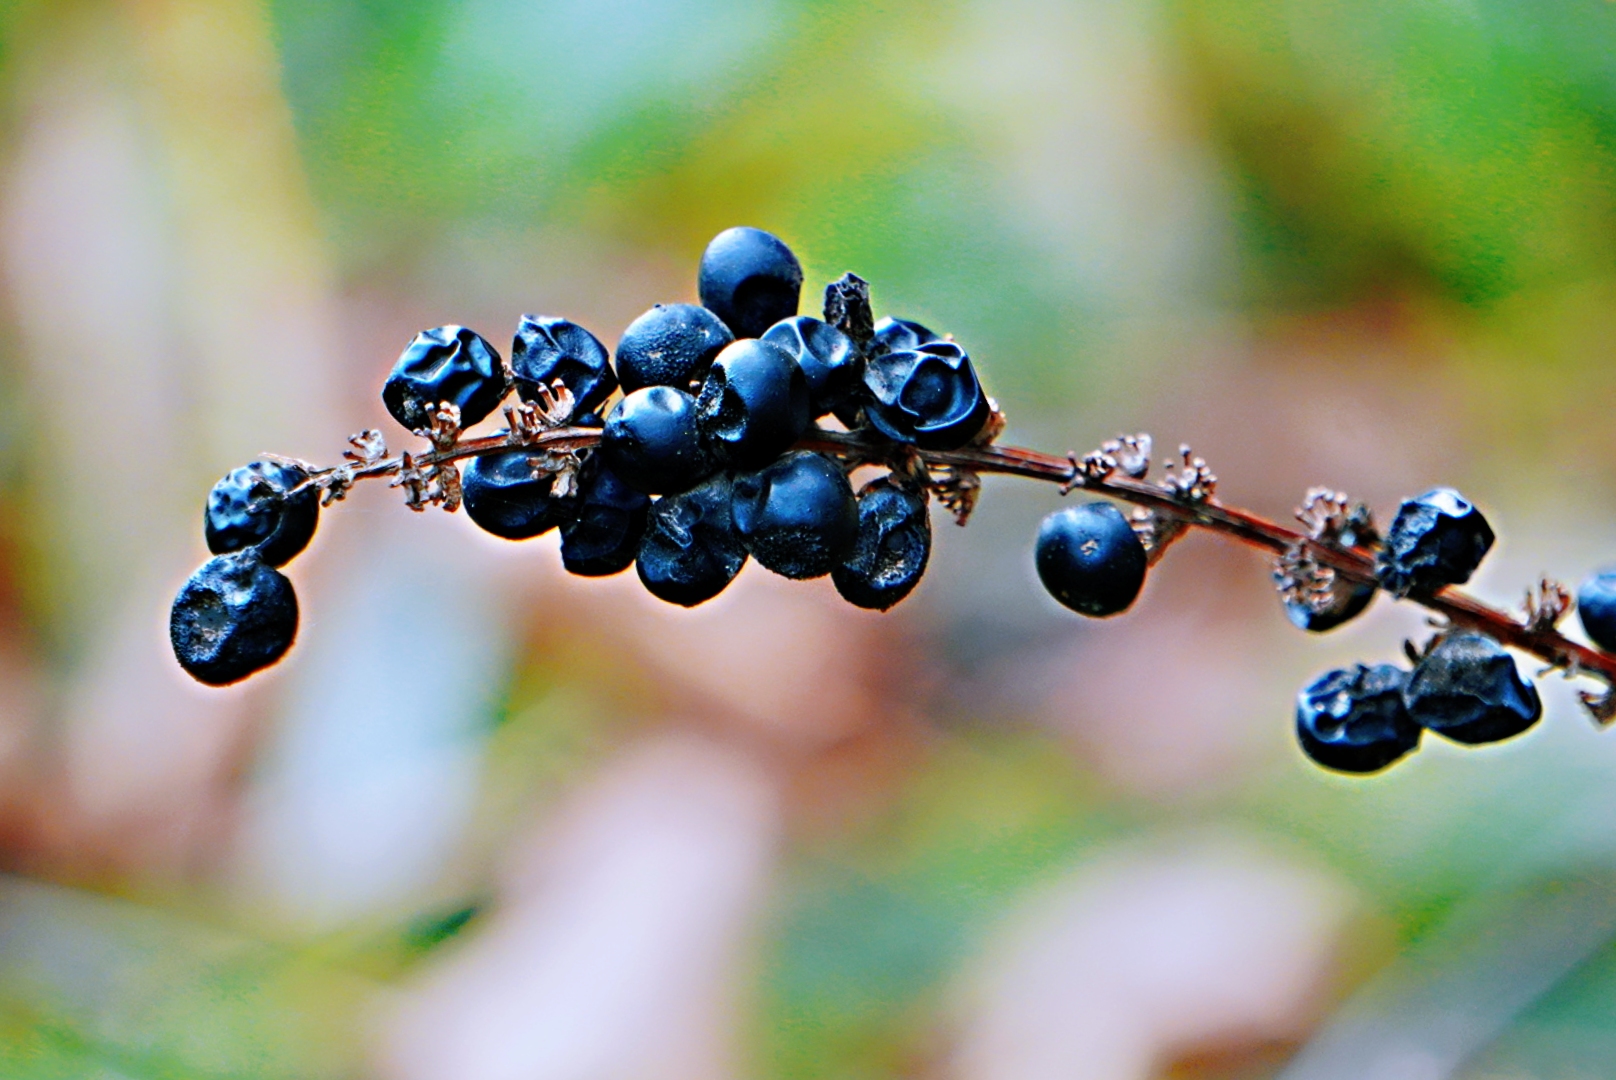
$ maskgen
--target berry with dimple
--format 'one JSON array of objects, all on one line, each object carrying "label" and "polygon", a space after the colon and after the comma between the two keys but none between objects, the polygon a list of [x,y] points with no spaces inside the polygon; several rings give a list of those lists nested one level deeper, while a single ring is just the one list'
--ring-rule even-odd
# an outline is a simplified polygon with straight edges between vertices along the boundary
[{"label": "berry with dimple", "polygon": [[727,324],[737,338],[757,338],[774,323],[797,314],[803,275],[801,266],[787,245],[772,234],[751,227],[735,227],[718,234],[703,252],[698,273],[698,290],[702,303]]},{"label": "berry with dimple", "polygon": [[234,683],[278,661],[292,645],[298,626],[298,604],[290,581],[263,561],[251,548],[214,557],[197,570],[179,590],[170,612],[170,636],[175,655],[182,668],[199,681],[216,687]]},{"label": "berry with dimple", "polygon": [[574,516],[561,524],[561,554],[564,567],[571,573],[582,576],[606,576],[626,570],[634,561],[645,530],[651,501],[648,495],[628,485],[597,458],[586,467],[576,501]]},{"label": "berry with dimple", "polygon": [[1483,515],[1471,502],[1451,488],[1437,488],[1402,503],[1377,558],[1376,573],[1382,587],[1401,597],[1415,591],[1434,591],[1446,585],[1466,583],[1494,542],[1494,534]]},{"label": "berry with dimple", "polygon": [[270,566],[282,566],[306,548],[315,530],[319,513],[319,495],[313,486],[288,494],[309,479],[307,471],[295,464],[261,460],[236,469],[217,482],[209,494],[204,516],[204,535],[209,550],[216,555],[255,547],[261,559]]},{"label": "berry with dimple", "polygon": [[727,346],[712,363],[697,401],[698,422],[707,443],[723,460],[738,468],[758,468],[772,461],[798,440],[811,424],[809,393],[804,373],[788,353],[778,345],[758,339],[744,339]]},{"label": "berry with dimple", "polygon": [[822,416],[850,402],[862,386],[863,363],[857,347],[849,337],[839,329],[811,316],[795,316],[775,324],[762,335],[762,340],[779,346],[792,356],[804,373],[809,391],[812,417]]},{"label": "berry with dimple", "polygon": [[1395,762],[1418,745],[1422,730],[1410,717],[1405,707],[1403,692],[1410,675],[1393,665],[1358,666],[1334,670],[1319,677],[1299,693],[1296,713],[1296,731],[1301,748],[1315,763],[1336,771],[1360,774],[1377,772]]},{"label": "berry with dimple", "polygon": [[487,417],[498,405],[506,393],[506,373],[498,353],[490,343],[468,328],[450,325],[418,333],[396,362],[383,388],[382,399],[391,415],[408,430],[418,431],[430,428],[434,411],[444,401],[459,407],[462,426],[470,426]]},{"label": "berry with dimple", "polygon": [[534,450],[519,448],[475,457],[465,468],[462,484],[464,509],[472,521],[490,534],[512,540],[523,540],[537,536],[561,524],[575,508],[574,501],[552,498],[553,474],[534,470]]},{"label": "berry with dimple", "polygon": [[1062,604],[1086,616],[1103,617],[1118,614],[1131,606],[1141,590],[1147,567],[1147,552],[1125,516],[1110,502],[1097,501],[1066,508],[1046,516],[1039,530],[1034,558],[1040,579],[1052,596]]},{"label": "berry with dimple", "polygon": [[747,557],[747,549],[734,524],[732,510],[732,483],[729,475],[720,473],[684,493],[664,497],[653,504],[635,564],[641,581],[652,594],[665,601],[690,608],[719,594],[739,572]]},{"label": "berry with dimple", "polygon": [[1531,728],[1541,716],[1541,702],[1535,686],[1521,678],[1514,660],[1494,639],[1472,632],[1454,632],[1443,636],[1417,664],[1403,694],[1411,718],[1421,726],[1450,739],[1467,744],[1490,743],[1508,739]]},{"label": "berry with dimple", "polygon": [[611,366],[605,346],[588,330],[564,318],[524,315],[519,324],[512,346],[511,367],[516,388],[523,401],[539,402],[541,388],[548,391],[557,379],[574,395],[574,414],[586,414],[599,407],[617,387],[617,378]]},{"label": "berry with dimple", "polygon": [[1329,603],[1321,609],[1316,609],[1301,601],[1287,600],[1284,605],[1287,617],[1298,629],[1318,633],[1329,631],[1355,618],[1369,606],[1378,591],[1374,585],[1350,581],[1338,575],[1333,583]]},{"label": "berry with dimple", "polygon": [[956,343],[938,341],[868,359],[863,379],[870,398],[865,411],[872,425],[889,438],[933,450],[953,450],[967,445],[986,425],[992,410],[967,354]]},{"label": "berry with dimple", "polygon": [[859,516],[854,494],[843,470],[826,456],[808,451],[795,451],[757,471],[739,474],[734,481],[733,515],[736,527],[752,556],[767,569],[791,579],[806,579],[829,574],[847,553],[857,535]]},{"label": "berry with dimple", "polygon": [[931,527],[925,496],[889,476],[872,480],[857,495],[858,527],[852,547],[832,572],[832,580],[841,596],[858,607],[885,611],[906,597],[918,585],[928,563],[931,544]]},{"label": "berry with dimple", "polygon": [[617,376],[625,393],[649,386],[664,385],[686,390],[702,378],[718,353],[735,339],[728,327],[711,311],[702,306],[687,304],[659,304],[637,318],[626,328],[616,348]]},{"label": "berry with dimple", "polygon": [[872,355],[887,352],[911,350],[941,340],[940,336],[918,322],[886,316],[876,322],[870,350]]},{"label": "berry with dimple", "polygon": [[1599,571],[1581,584],[1577,596],[1577,606],[1580,620],[1587,635],[1601,650],[1616,651],[1616,567]]},{"label": "berry with dimple", "polygon": [[683,492],[712,472],[711,459],[703,443],[697,421],[696,402],[689,394],[669,386],[653,386],[635,390],[620,400],[606,419],[600,450],[604,461],[625,483],[652,494]]}]

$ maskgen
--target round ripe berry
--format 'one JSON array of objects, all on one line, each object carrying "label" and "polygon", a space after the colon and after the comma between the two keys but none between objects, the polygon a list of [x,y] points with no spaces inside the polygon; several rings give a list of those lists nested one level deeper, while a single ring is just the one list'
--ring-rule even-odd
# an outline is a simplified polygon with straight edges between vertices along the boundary
[{"label": "round ripe berry", "polygon": [[698,277],[698,290],[702,303],[726,323],[737,338],[756,338],[776,322],[797,314],[803,275],[799,262],[786,244],[771,234],[751,227],[734,227],[719,234],[709,243],[701,259]]},{"label": "round ripe berry", "polygon": [[865,409],[871,424],[889,438],[933,450],[953,450],[964,446],[982,430],[990,415],[991,409],[967,354],[955,343],[939,341],[870,358],[866,363],[864,380],[871,399]]},{"label": "round ripe berry", "polygon": [[1286,601],[1284,605],[1287,617],[1299,629],[1316,633],[1329,631],[1357,617],[1370,605],[1379,589],[1373,585],[1351,582],[1338,576],[1333,584],[1329,604],[1320,610],[1301,602]]},{"label": "round ripe berry", "polygon": [[1581,584],[1577,596],[1577,606],[1580,620],[1586,633],[1598,648],[1607,651],[1616,651],[1616,567],[1597,572]]},{"label": "round ripe berry", "polygon": [[170,637],[177,661],[185,671],[204,684],[218,687],[234,683],[278,661],[292,645],[298,627],[298,605],[290,580],[263,562],[255,550],[248,549],[213,557],[189,578],[176,595],[170,618]]},{"label": "round ripe berry", "polygon": [[1376,573],[1382,587],[1400,597],[1415,591],[1434,591],[1451,584],[1466,583],[1494,542],[1494,534],[1483,515],[1473,504],[1451,488],[1437,488],[1402,503],[1377,558]]},{"label": "round ripe berry", "polygon": [[319,512],[318,492],[312,486],[292,495],[287,494],[307,480],[309,475],[298,465],[261,460],[236,469],[217,482],[209,494],[204,516],[204,535],[209,550],[216,555],[255,547],[260,558],[269,566],[282,566],[306,548],[315,530]]},{"label": "round ripe berry", "polygon": [[566,319],[546,316],[523,315],[512,345],[511,366],[516,388],[523,401],[538,402],[540,388],[547,390],[559,379],[575,398],[574,414],[584,415],[598,408],[618,386],[605,346],[588,330]]},{"label": "round ripe berry", "polygon": [[1534,685],[1522,679],[1513,658],[1493,639],[1470,631],[1446,634],[1416,666],[1404,691],[1405,704],[1414,723],[1452,740],[1466,744],[1485,744],[1508,739],[1531,728],[1541,716],[1541,702]]},{"label": "round ripe berry", "polygon": [[1047,516],[1040,527],[1035,552],[1036,569],[1045,587],[1056,600],[1073,610],[1090,617],[1105,617],[1123,612],[1135,601],[1143,585],[1147,564],[1145,549],[1124,515],[1110,502],[1096,501],[1063,509]]},{"label": "round ripe berry", "polygon": [[462,426],[470,426],[487,417],[498,405],[507,392],[506,375],[499,354],[485,339],[465,327],[450,325],[418,333],[396,362],[383,388],[382,399],[390,414],[410,432],[430,428],[433,412],[440,403],[447,402],[459,407]]},{"label": "round ripe berry", "polygon": [[779,346],[792,356],[802,370],[807,382],[812,416],[816,418],[827,414],[851,401],[862,385],[863,365],[859,351],[852,340],[839,329],[813,317],[800,315],[778,322],[764,333],[761,340]]},{"label": "round ripe berry", "polygon": [[717,474],[691,490],[662,498],[653,504],[635,564],[641,581],[652,594],[665,601],[687,607],[699,604],[719,594],[738,574],[747,557],[746,547],[735,528],[732,513],[732,484],[728,474]]},{"label": "round ripe berry", "polygon": [[918,585],[929,559],[931,540],[930,520],[924,495],[903,486],[888,476],[871,481],[857,494],[858,526],[854,543],[842,562],[832,570],[832,580],[842,597],[858,607],[885,611],[901,601]]},{"label": "round ripe berry", "polygon": [[799,580],[828,575],[848,552],[857,534],[859,519],[856,501],[843,469],[826,457],[806,450],[788,453],[763,469],[735,476],[733,512],[736,528],[752,556],[766,568],[785,577]]},{"label": "round ripe berry", "polygon": [[710,458],[703,445],[697,423],[696,402],[689,394],[669,386],[653,386],[635,390],[619,401],[607,418],[602,434],[601,453],[604,461],[625,483],[652,494],[684,492],[712,472]]},{"label": "round ripe berry", "polygon": [[645,530],[651,502],[649,496],[629,486],[597,459],[587,468],[581,483],[574,516],[561,524],[561,553],[564,569],[576,575],[594,577],[616,574],[628,568],[634,561]]},{"label": "round ripe berry", "polygon": [[916,322],[887,316],[876,322],[870,351],[872,355],[887,352],[912,350],[940,340],[939,336],[926,327]]},{"label": "round ripe berry", "polygon": [[469,518],[483,530],[508,540],[523,540],[540,535],[564,522],[576,508],[575,501],[551,498],[552,474],[540,472],[535,476],[532,451],[521,448],[474,457],[465,468],[462,482],[463,504]]},{"label": "round ripe berry", "polygon": [[1402,695],[1409,674],[1393,665],[1358,666],[1330,671],[1304,688],[1298,696],[1295,727],[1302,750],[1317,764],[1336,771],[1359,774],[1379,772],[1417,747],[1422,731],[1408,716]]},{"label": "round ripe berry", "polygon": [[697,403],[698,424],[707,443],[723,460],[738,468],[758,468],[777,458],[803,435],[811,423],[808,386],[802,369],[781,346],[758,339],[742,339],[726,347],[715,359],[704,382]]},{"label": "round ripe berry", "polygon": [[657,305],[636,319],[625,330],[617,346],[617,375],[626,394],[646,386],[667,385],[686,391],[700,380],[718,353],[735,339],[727,326],[711,311],[697,304]]}]

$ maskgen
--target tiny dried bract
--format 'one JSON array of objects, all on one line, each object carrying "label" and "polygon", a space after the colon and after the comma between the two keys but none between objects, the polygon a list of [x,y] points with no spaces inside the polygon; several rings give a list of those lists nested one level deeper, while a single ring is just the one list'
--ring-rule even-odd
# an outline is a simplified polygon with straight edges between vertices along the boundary
[{"label": "tiny dried bract", "polygon": [[1194,456],[1189,444],[1181,444],[1179,450],[1181,462],[1175,462],[1169,458],[1163,462],[1169,474],[1158,483],[1162,490],[1185,502],[1200,503],[1210,501],[1215,494],[1218,478],[1210,470],[1205,459]]}]

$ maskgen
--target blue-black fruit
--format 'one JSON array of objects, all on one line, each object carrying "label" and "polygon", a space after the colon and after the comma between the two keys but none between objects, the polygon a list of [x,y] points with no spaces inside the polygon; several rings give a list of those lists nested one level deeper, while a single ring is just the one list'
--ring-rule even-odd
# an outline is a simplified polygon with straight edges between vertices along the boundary
[{"label": "blue-black fruit", "polygon": [[253,547],[268,566],[282,566],[306,548],[318,523],[319,495],[313,486],[288,494],[309,479],[306,471],[296,464],[259,460],[236,469],[217,482],[209,494],[204,516],[204,536],[209,550],[217,555]]},{"label": "blue-black fruit", "polygon": [[766,568],[785,577],[801,580],[830,574],[850,548],[858,531],[858,507],[843,469],[823,455],[806,451],[790,452],[762,469],[737,475],[734,481],[733,514],[736,527],[753,558]]},{"label": "blue-black fruit", "polygon": [[1577,595],[1577,604],[1580,620],[1586,633],[1596,646],[1605,651],[1616,651],[1616,567],[1599,571],[1582,583]]},{"label": "blue-black fruit", "polygon": [[930,520],[924,495],[895,481],[892,477],[882,477],[867,483],[857,496],[858,526],[852,547],[831,573],[833,582],[842,597],[858,607],[886,611],[910,594],[922,578],[928,562],[931,544]]},{"label": "blue-black fruit", "polygon": [[740,570],[747,557],[746,548],[735,527],[732,512],[732,485],[728,474],[719,473],[686,492],[662,498],[653,504],[636,561],[637,574],[649,592],[665,601],[690,608],[720,594]]},{"label": "blue-black fruit", "polygon": [[1373,600],[1378,590],[1374,585],[1348,581],[1338,575],[1333,586],[1330,603],[1321,610],[1315,610],[1305,603],[1287,600],[1284,605],[1287,617],[1299,629],[1317,633],[1329,631],[1355,618],[1365,610]]},{"label": "blue-black fruit", "polygon": [[1532,727],[1541,716],[1541,701],[1534,685],[1522,679],[1513,658],[1493,639],[1473,632],[1453,632],[1442,638],[1415,667],[1403,694],[1410,717],[1419,725],[1452,740],[1467,744],[1492,743],[1513,737]]},{"label": "blue-black fruit", "polygon": [[758,468],[778,457],[804,434],[811,422],[808,386],[802,369],[783,348],[759,339],[742,339],[726,347],[711,364],[697,401],[698,424],[709,447],[728,464],[741,469]]},{"label": "blue-black fruit", "polygon": [[1296,712],[1296,731],[1301,748],[1315,763],[1336,771],[1359,774],[1378,772],[1417,747],[1422,729],[1411,719],[1405,707],[1403,693],[1409,674],[1393,665],[1357,666],[1329,671],[1304,688],[1299,695]]},{"label": "blue-black fruit", "polygon": [[485,339],[465,327],[449,325],[425,331],[416,336],[398,359],[384,385],[381,398],[391,415],[406,428],[414,432],[429,428],[434,410],[444,401],[459,407],[462,426],[470,426],[487,417],[498,405],[506,393],[506,375],[499,354]]},{"label": "blue-black fruit", "polygon": [[618,386],[606,348],[591,332],[567,319],[547,316],[523,315],[512,345],[511,368],[516,388],[523,401],[538,402],[540,388],[548,390],[557,379],[574,395],[574,414],[580,416],[597,409]]},{"label": "blue-black fruit", "polygon": [[572,499],[556,499],[551,496],[553,474],[535,471],[532,462],[535,452],[524,447],[475,457],[465,468],[462,483],[464,508],[472,521],[490,534],[512,540],[523,540],[537,536],[559,525],[570,516],[577,504]]},{"label": "blue-black fruit", "polygon": [[864,382],[870,398],[865,411],[872,425],[889,438],[933,450],[953,450],[964,446],[982,430],[992,412],[967,353],[953,342],[939,341],[870,357],[865,366]]},{"label": "blue-black fruit", "polygon": [[1123,514],[1110,502],[1096,501],[1066,508],[1046,516],[1040,528],[1035,549],[1035,564],[1043,585],[1057,601],[1083,615],[1103,618],[1126,610],[1136,599],[1142,587],[1147,566],[1146,550]]},{"label": "blue-black fruit", "polygon": [[702,306],[687,304],[657,305],[634,320],[625,330],[617,346],[617,376],[625,393],[649,386],[664,385],[687,391],[704,376],[715,356],[734,339],[729,329],[713,312]]},{"label": "blue-black fruit", "polygon": [[689,394],[669,386],[650,386],[633,391],[617,403],[605,422],[600,452],[606,464],[627,484],[652,494],[673,493],[686,490],[712,472],[712,464],[698,428],[696,402]]},{"label": "blue-black fruit", "polygon": [[886,316],[875,323],[870,351],[872,355],[886,352],[910,350],[941,340],[940,336],[918,322]]},{"label": "blue-black fruit", "polygon": [[1451,488],[1437,488],[1402,503],[1377,558],[1376,572],[1382,587],[1400,597],[1415,591],[1434,591],[1446,585],[1466,583],[1494,542],[1494,534],[1483,515],[1473,504]]},{"label": "blue-black fruit", "polygon": [[185,671],[206,685],[222,686],[234,683],[278,661],[292,645],[298,627],[298,604],[290,580],[263,562],[255,550],[249,549],[216,556],[199,568],[179,590],[170,612],[170,637],[177,661]]},{"label": "blue-black fruit", "polygon": [[812,417],[821,417],[848,403],[863,386],[863,359],[852,339],[834,326],[813,317],[799,315],[776,323],[762,335],[762,340],[779,346],[792,356],[804,373],[808,385]]},{"label": "blue-black fruit", "polygon": [[733,227],[717,235],[709,244],[702,255],[698,276],[698,291],[703,305],[719,316],[738,338],[757,338],[774,323],[797,314],[803,275],[800,264],[787,245],[771,234],[751,227]]},{"label": "blue-black fruit", "polygon": [[561,554],[564,568],[575,575],[595,577],[611,575],[627,569],[634,561],[645,530],[651,501],[649,496],[627,484],[597,458],[585,470],[577,500],[574,516],[561,524]]}]

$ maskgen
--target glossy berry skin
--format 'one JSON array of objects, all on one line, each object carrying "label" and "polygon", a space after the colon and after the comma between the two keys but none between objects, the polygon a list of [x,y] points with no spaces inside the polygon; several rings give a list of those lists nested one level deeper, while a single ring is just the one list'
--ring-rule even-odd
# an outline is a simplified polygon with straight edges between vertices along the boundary
[{"label": "glossy berry skin", "polygon": [[255,547],[261,560],[274,568],[285,564],[306,548],[316,528],[319,511],[318,493],[312,486],[290,497],[286,494],[308,479],[308,474],[297,465],[261,460],[236,469],[217,482],[210,492],[204,514],[204,535],[209,551],[216,555]]},{"label": "glossy berry skin", "polygon": [[931,526],[924,495],[900,485],[892,477],[882,477],[868,483],[857,496],[858,524],[855,539],[846,557],[831,571],[833,583],[842,597],[857,607],[885,611],[909,595],[921,580],[928,562],[931,545]]},{"label": "glossy berry skin", "polygon": [[803,275],[801,266],[789,247],[772,234],[751,227],[734,227],[717,235],[704,250],[698,273],[698,290],[702,303],[722,319],[738,339],[760,337],[772,324],[797,314]]},{"label": "glossy berry skin", "polygon": [[532,464],[533,452],[524,448],[474,457],[465,468],[462,481],[464,508],[469,518],[482,529],[503,539],[522,540],[537,536],[559,525],[570,516],[576,505],[574,501],[551,498],[552,474],[541,473],[536,478]]},{"label": "glossy berry skin", "polygon": [[444,401],[460,408],[462,426],[469,426],[487,417],[499,404],[507,390],[503,364],[495,348],[476,333],[464,327],[450,325],[420,332],[399,357],[384,385],[381,398],[394,419],[411,432],[430,428],[433,411]]},{"label": "glossy berry skin", "polygon": [[517,329],[511,352],[511,368],[517,392],[524,401],[538,402],[540,388],[548,389],[558,379],[573,394],[575,401],[574,414],[583,415],[597,409],[617,388],[618,383],[605,346],[588,330],[564,318],[524,315]]},{"label": "glossy berry skin", "polygon": [[957,344],[938,341],[868,359],[863,379],[870,398],[865,411],[872,425],[889,438],[930,450],[953,450],[967,445],[985,426],[991,410],[968,356]]},{"label": "glossy berry skin", "polygon": [[712,311],[702,306],[686,304],[657,305],[637,318],[625,330],[617,346],[617,376],[625,393],[649,386],[664,385],[686,390],[702,378],[718,353],[735,339],[729,329]]},{"label": "glossy berry skin", "polygon": [[1482,744],[1506,740],[1531,728],[1541,716],[1541,701],[1534,685],[1522,679],[1513,658],[1493,639],[1469,631],[1448,634],[1417,664],[1403,694],[1410,717],[1421,726],[1459,743]]},{"label": "glossy berry skin", "polygon": [[778,457],[804,434],[811,423],[809,389],[802,369],[783,348],[759,339],[744,339],[727,346],[712,363],[697,400],[698,424],[709,448],[724,462],[741,469],[759,468]]},{"label": "glossy berry skin", "polygon": [[610,413],[603,428],[600,452],[606,465],[628,485],[652,494],[673,493],[687,490],[712,472],[712,464],[698,429],[696,403],[689,394],[669,386],[654,386],[636,390],[624,397]]},{"label": "glossy berry skin", "polygon": [[1350,582],[1338,576],[1334,584],[1331,604],[1323,610],[1314,610],[1302,603],[1286,602],[1284,606],[1288,619],[1299,629],[1316,633],[1327,632],[1355,618],[1368,608],[1378,591],[1373,585]]},{"label": "glossy berry skin", "polygon": [[802,370],[808,386],[812,416],[817,418],[849,403],[862,387],[863,369],[862,357],[853,341],[839,329],[813,317],[799,315],[776,323],[763,334],[761,340],[780,346],[794,359]]},{"label": "glossy berry skin", "polygon": [[766,568],[785,577],[800,580],[828,575],[848,552],[858,533],[858,509],[850,484],[841,468],[822,454],[796,450],[758,471],[738,474],[734,481],[733,514],[736,527],[752,556]]},{"label": "glossy berry skin", "polygon": [[746,548],[734,525],[732,513],[732,484],[728,475],[720,473],[684,493],[663,498],[653,504],[635,563],[639,576],[648,591],[660,599],[689,608],[718,595],[739,572],[747,557]]},{"label": "glossy berry skin", "polygon": [[170,612],[170,637],[176,658],[184,670],[205,685],[229,686],[278,661],[292,645],[298,626],[298,604],[290,581],[265,563],[252,548],[213,557],[192,575],[179,591]]},{"label": "glossy berry skin", "polygon": [[1577,593],[1577,606],[1580,620],[1587,635],[1597,647],[1608,652],[1616,651],[1616,567],[1599,571],[1583,582]]},{"label": "glossy berry skin", "polygon": [[597,459],[585,470],[572,517],[561,524],[561,554],[564,568],[575,575],[592,577],[607,576],[626,570],[634,561],[646,527],[651,501],[648,495],[629,486]]},{"label": "glossy berry skin", "polygon": [[1392,665],[1358,666],[1330,671],[1304,688],[1297,698],[1296,731],[1302,750],[1317,764],[1336,771],[1357,774],[1379,772],[1414,749],[1419,744],[1422,729],[1410,719],[1402,699],[1408,673]]},{"label": "glossy berry skin", "polygon": [[1050,594],[1063,605],[1089,617],[1106,617],[1125,611],[1136,599],[1142,587],[1147,566],[1146,551],[1124,515],[1110,502],[1097,501],[1066,508],[1046,516],[1040,528],[1035,548],[1035,562],[1039,577]]},{"label": "glossy berry skin", "polygon": [[1483,515],[1473,504],[1451,488],[1437,488],[1402,503],[1377,558],[1376,573],[1383,589],[1403,597],[1414,591],[1431,592],[1451,584],[1466,583],[1494,542],[1494,534]]},{"label": "glossy berry skin", "polygon": [[886,316],[876,322],[870,350],[872,355],[887,352],[911,350],[941,340],[940,336],[918,322]]}]

